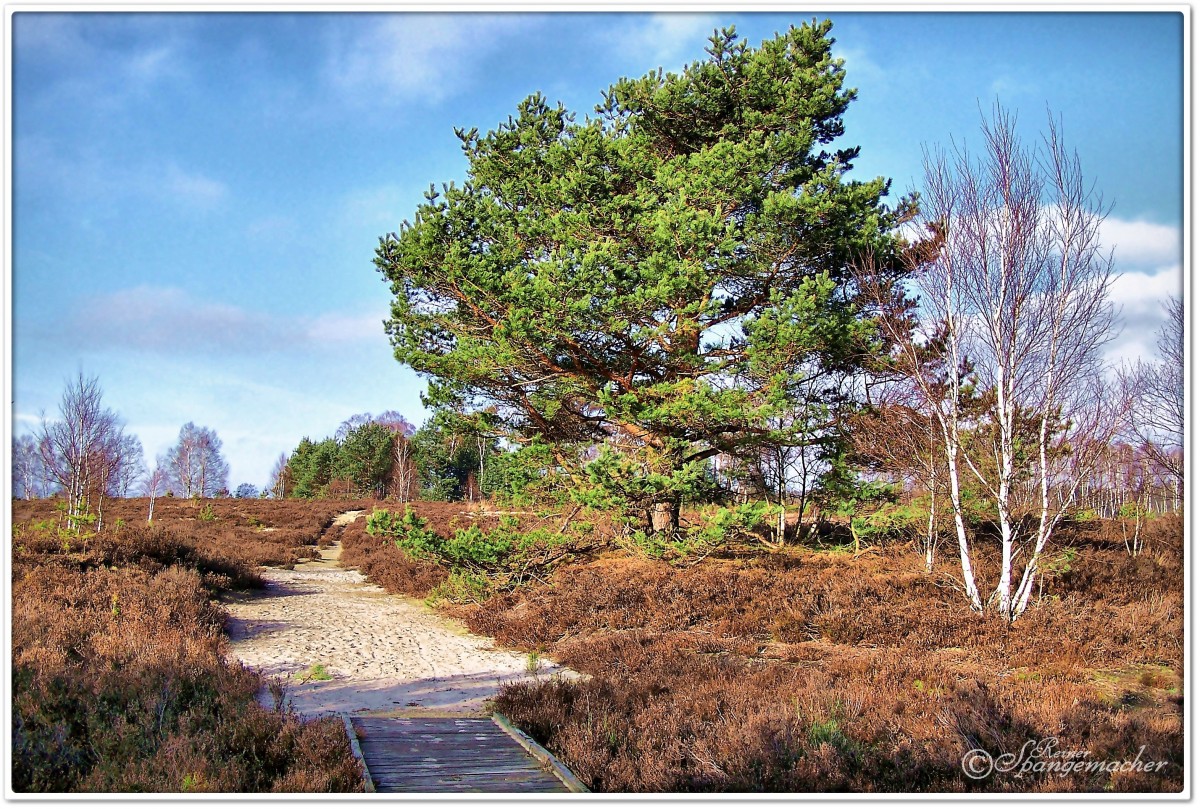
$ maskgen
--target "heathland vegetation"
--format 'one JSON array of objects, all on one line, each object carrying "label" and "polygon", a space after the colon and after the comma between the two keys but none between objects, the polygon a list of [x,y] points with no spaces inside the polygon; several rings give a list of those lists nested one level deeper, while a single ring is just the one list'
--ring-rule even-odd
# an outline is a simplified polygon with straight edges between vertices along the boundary
[{"label": "heathland vegetation", "polygon": [[[256,680],[222,657],[219,615],[206,599],[221,588],[254,586],[254,565],[293,563],[333,516],[332,497],[359,500],[372,516],[343,530],[343,561],[392,591],[424,598],[501,643],[562,662],[591,677],[506,688],[497,705],[597,790],[1180,790],[1183,770],[1183,306],[1171,298],[1157,356],[1118,368],[1103,352],[1116,333],[1112,262],[1098,231],[1106,210],[1053,118],[1038,145],[1022,142],[1013,115],[998,108],[982,123],[982,150],[929,148],[921,193],[888,202],[890,181],[849,179],[859,149],[847,145],[842,116],[853,100],[826,23],[798,27],[756,48],[718,31],[703,62],[614,84],[584,120],[534,94],[493,132],[460,131],[468,181],[431,191],[411,222],[380,239],[375,262],[394,296],[386,328],[397,357],[427,378],[429,419],[419,428],[395,412],[351,416],[334,435],[283,452],[263,492],[246,483],[231,498],[217,434],[189,423],[151,473],[92,378],[69,382],[58,419],[16,442],[14,538],[14,738],[25,789],[214,788],[346,788],[354,773],[331,729],[251,706]],[[1083,769],[1067,776],[998,768],[977,779],[962,764],[967,753],[1016,754],[1032,739],[1103,762],[1154,761],[1157,768]],[[212,761],[249,750],[244,768],[213,769]],[[170,628],[157,623],[172,610],[192,617]]]},{"label": "heathland vegetation", "polygon": [[145,524],[149,499],[113,499],[104,528],[70,527],[63,498],[14,502],[12,549],[12,781],[15,791],[183,792],[358,791],[362,779],[340,719],[305,722],[261,697],[270,684],[228,656],[223,609],[213,600],[224,591],[260,586],[259,564],[290,564],[311,557],[314,545],[341,505],[171,498],[158,504],[153,526]]}]

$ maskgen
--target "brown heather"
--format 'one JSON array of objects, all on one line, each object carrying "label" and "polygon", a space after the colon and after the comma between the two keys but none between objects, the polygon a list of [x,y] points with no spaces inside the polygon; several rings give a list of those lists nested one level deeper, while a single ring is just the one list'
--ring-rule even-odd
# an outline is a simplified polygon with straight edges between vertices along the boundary
[{"label": "brown heather", "polygon": [[[495,595],[482,605],[446,605],[475,631],[515,648],[549,654],[591,679],[509,686],[496,706],[559,756],[593,789],[605,791],[1179,791],[1182,787],[1183,566],[1182,523],[1175,517],[1154,522],[1146,553],[1134,559],[1124,554],[1117,526],[1100,523],[1065,527],[1047,560],[1036,605],[1014,625],[968,611],[954,576],[957,560],[947,546],[933,576],[910,546],[878,547],[862,555],[794,547],[774,553],[748,547],[687,567],[614,553],[563,566],[545,583]],[[964,776],[960,763],[969,749],[1017,753],[1029,739],[1057,738],[1059,751],[1085,750],[1093,761],[1133,761],[1164,761],[1164,769],[1151,773],[996,776],[978,782]],[[354,526],[343,535],[346,551],[376,581],[395,592],[424,597],[447,572],[414,559]],[[452,527],[443,506],[416,508],[443,534]],[[983,553],[979,581],[994,580],[997,560]]]},{"label": "brown heather", "polygon": [[[930,576],[910,546],[877,547],[858,557],[835,550],[793,547],[775,552],[744,546],[687,567],[618,553],[580,555],[539,583],[495,595],[481,605],[445,605],[473,629],[509,646],[550,655],[591,677],[579,682],[546,681],[506,688],[497,705],[598,791],[1177,791],[1182,788],[1183,544],[1179,519],[1153,522],[1146,553],[1134,559],[1123,553],[1118,526],[1102,523],[1065,527],[1048,557],[1037,603],[1013,626],[965,611],[949,546]],[[254,585],[257,564],[293,564],[334,538],[343,540],[343,559],[390,590],[424,598],[449,572],[365,533],[363,519],[336,533],[327,530],[337,512],[375,507],[373,502],[179,501],[163,498],[156,505],[156,528],[144,527],[146,501],[114,502],[101,536],[65,547],[54,532],[27,527],[54,514],[49,504],[14,502],[14,776],[21,790],[306,791],[355,789],[358,775],[336,723],[305,723],[257,706],[258,678],[227,661],[215,591]],[[1057,738],[1059,750],[1086,750],[1091,760],[1167,761],[1159,772],[966,779],[960,765],[967,750],[1017,753],[1028,739]],[[414,508],[445,536],[473,521],[488,531],[499,517],[476,507],[420,503]],[[994,579],[996,560],[983,553],[979,581]],[[544,523],[525,515],[525,527]]]},{"label": "brown heather", "polygon": [[[199,519],[200,503],[157,501],[155,527],[145,527],[146,501],[116,501],[107,512],[108,529],[85,539],[60,534],[44,523],[54,521],[53,504],[14,502],[12,609],[13,785],[18,792],[174,792],[357,791],[361,777],[339,720],[303,722],[293,715],[263,707],[256,701],[264,681],[229,658],[223,629],[224,611],[211,598],[222,590],[262,584],[255,567],[264,563],[290,563],[305,558],[341,505],[272,509],[268,503],[212,502],[214,519]],[[252,516],[277,532],[250,525]]]}]

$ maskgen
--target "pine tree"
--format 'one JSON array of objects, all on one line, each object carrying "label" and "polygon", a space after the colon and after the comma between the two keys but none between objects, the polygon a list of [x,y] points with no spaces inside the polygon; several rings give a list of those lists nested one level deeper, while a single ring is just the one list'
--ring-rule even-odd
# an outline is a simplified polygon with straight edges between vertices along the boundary
[{"label": "pine tree", "polygon": [[855,91],[843,88],[844,69],[831,53],[830,22],[813,22],[751,48],[731,28],[713,35],[707,57],[676,74],[659,71],[615,83],[584,121],[535,93],[519,105],[517,115],[488,134],[457,130],[469,166],[467,182],[430,191],[412,222],[381,238],[375,261],[395,295],[387,328],[398,359],[430,378],[429,402],[461,411],[490,405],[516,431],[552,442],[604,443],[615,447],[613,478],[631,482],[654,530],[676,530],[680,500],[700,478],[708,458],[790,438],[767,426],[802,379],[852,368],[870,348],[871,329],[857,312],[850,264],[867,251],[885,271],[896,272],[894,229],[913,209],[907,198],[892,210],[883,204],[888,180],[848,181],[857,148],[831,149]]}]

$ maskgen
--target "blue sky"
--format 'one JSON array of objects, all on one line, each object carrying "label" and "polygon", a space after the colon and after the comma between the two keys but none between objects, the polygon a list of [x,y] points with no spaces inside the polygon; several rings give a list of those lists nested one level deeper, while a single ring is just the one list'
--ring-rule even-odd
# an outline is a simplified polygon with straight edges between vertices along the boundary
[{"label": "blue sky", "polygon": [[[23,12],[13,19],[13,426],[18,434],[35,426],[41,410],[53,415],[65,379],[80,370],[100,377],[107,401],[143,441],[151,465],[188,420],[215,429],[224,441],[233,484],[266,484],[273,461],[304,437],[323,438],[352,413],[395,409],[419,423],[421,381],[394,360],[382,328],[390,293],[371,263],[378,238],[412,214],[429,184],[461,179],[466,168],[452,127],[492,129],[534,90],[586,114],[615,79],[699,59],[712,28],[733,24],[753,45],[813,13],[732,14],[56,14]],[[1161,299],[1182,287],[1182,15],[1167,13],[832,13],[836,49],[859,96],[845,117],[847,142],[862,145],[855,177],[893,177],[896,195],[917,186],[924,143],[976,143],[981,111],[997,100],[1016,111],[1029,138],[1037,136],[1051,107],[1112,209],[1105,231],[1122,276],[1113,287],[1128,324],[1113,353],[1132,357],[1151,353]]]}]

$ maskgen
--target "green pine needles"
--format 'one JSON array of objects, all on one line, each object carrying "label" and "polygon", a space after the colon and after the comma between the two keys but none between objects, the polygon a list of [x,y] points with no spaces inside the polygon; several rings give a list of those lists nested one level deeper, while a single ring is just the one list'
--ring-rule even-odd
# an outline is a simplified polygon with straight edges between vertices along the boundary
[{"label": "green pine needles", "polygon": [[852,265],[869,253],[877,272],[899,274],[897,226],[914,211],[910,198],[887,208],[888,180],[848,181],[857,147],[833,148],[854,91],[843,87],[844,69],[831,53],[830,23],[813,21],[751,48],[730,29],[713,34],[707,57],[676,74],[657,70],[637,79],[621,79],[604,93],[595,115],[583,119],[535,94],[520,104],[516,116],[489,132],[458,131],[468,163],[468,180],[431,191],[411,222],[380,239],[375,261],[395,295],[387,327],[397,359],[429,378],[428,404],[463,411],[491,409],[519,441],[537,437],[554,445],[606,445],[623,456],[621,477],[654,532],[677,532],[680,502],[697,482],[697,465],[718,454],[746,455],[771,442],[813,441],[811,423],[775,417],[795,410],[799,388],[818,376],[830,376],[818,408],[845,394],[837,380],[877,351],[876,334],[858,307]]}]

